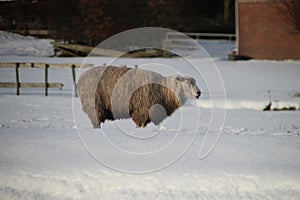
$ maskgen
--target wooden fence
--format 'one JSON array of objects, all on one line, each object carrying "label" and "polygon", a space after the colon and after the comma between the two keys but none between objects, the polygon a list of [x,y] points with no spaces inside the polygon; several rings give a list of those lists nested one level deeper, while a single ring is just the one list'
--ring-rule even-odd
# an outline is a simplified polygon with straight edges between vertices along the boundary
[{"label": "wooden fence", "polygon": [[[15,75],[16,79],[15,82],[0,82],[0,87],[15,87],[16,89],[16,95],[20,95],[20,88],[45,88],[45,96],[48,96],[48,88],[57,88],[62,89],[63,85],[63,83],[49,83],[48,76],[48,69],[51,68],[70,68],[72,72],[72,80],[73,80],[75,96],[77,96],[76,80],[76,76],[75,69],[81,67],[85,68],[94,66],[91,64],[70,64],[62,63],[64,64],[58,63],[33,63],[9,62],[5,63],[4,62],[0,63],[0,68],[15,68]],[[20,82],[19,68],[44,68],[45,70],[45,81],[44,83],[38,82],[40,83],[34,82]]]},{"label": "wooden fence", "polygon": [[194,33],[190,32],[184,33],[171,32],[167,32],[163,41],[162,42],[164,48],[170,49],[174,48],[189,49],[193,49],[198,48],[198,46],[194,44],[193,40],[189,39],[192,38],[195,40],[199,40],[202,38],[208,38],[212,39],[221,38],[227,39],[230,43],[237,38],[235,34],[211,33]]},{"label": "wooden fence", "polygon": [[197,40],[199,40],[201,38],[225,38],[229,40],[230,41],[234,40],[235,38],[236,40],[236,34],[232,34],[220,33],[199,33],[189,32],[185,32],[187,33],[183,33]]}]

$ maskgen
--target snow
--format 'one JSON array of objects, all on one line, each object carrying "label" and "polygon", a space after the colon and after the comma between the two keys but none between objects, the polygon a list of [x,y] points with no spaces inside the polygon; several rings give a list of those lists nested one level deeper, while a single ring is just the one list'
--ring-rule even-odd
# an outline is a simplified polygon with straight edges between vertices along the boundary
[{"label": "snow", "polygon": [[21,35],[3,31],[0,30],[0,40],[1,46],[0,51],[0,55],[9,56],[13,55],[24,56],[53,56],[54,54],[54,49],[52,44],[53,40],[47,39],[39,39],[29,36],[21,36]]},{"label": "snow", "polygon": [[[49,90],[49,96],[45,98],[43,89],[21,89],[21,95],[16,97],[14,88],[0,88],[0,199],[300,199],[300,114],[299,110],[293,111],[261,111],[272,100],[272,108],[279,108],[293,106],[299,109],[300,99],[297,95],[300,91],[300,61],[260,61],[256,60],[232,62],[224,59],[227,52],[223,42],[214,41],[212,45],[205,41],[209,47],[208,51],[215,52],[213,59],[190,59],[204,76],[199,75],[190,67],[186,67],[184,59],[176,58],[169,59],[157,58],[132,59],[124,58],[116,60],[115,64],[137,65],[141,68],[148,68],[166,75],[172,74],[176,71],[186,75],[195,76],[198,84],[203,93],[199,100],[191,100],[158,127],[151,124],[144,129],[136,128],[131,119],[104,122],[100,131],[92,129],[87,116],[82,112],[79,98],[72,98],[72,78],[70,69],[49,69],[50,82],[61,82],[65,84],[62,90],[54,89]],[[88,62],[96,64],[110,63],[113,58],[94,57],[87,60],[83,58],[55,58],[17,55],[0,56],[0,62],[29,62],[75,63]],[[226,93],[226,103],[223,102],[222,90],[208,90],[215,88],[209,86],[206,78],[212,70],[212,60],[220,72]],[[21,69],[20,76],[22,81],[43,81],[43,69]],[[0,81],[14,81],[14,69],[0,68]],[[216,49],[219,43],[226,52],[223,56]],[[225,110],[226,114],[223,127],[222,118]],[[217,142],[212,151],[209,151],[216,140]],[[220,129],[223,133],[218,140]],[[83,72],[79,69],[78,75]]]}]

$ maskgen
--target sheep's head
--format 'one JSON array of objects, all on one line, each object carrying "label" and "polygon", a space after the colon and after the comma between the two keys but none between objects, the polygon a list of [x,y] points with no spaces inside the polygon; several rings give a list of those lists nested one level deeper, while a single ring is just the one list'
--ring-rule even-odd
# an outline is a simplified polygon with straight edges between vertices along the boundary
[{"label": "sheep's head", "polygon": [[181,105],[183,105],[186,101],[188,99],[197,99],[200,97],[201,93],[200,89],[197,87],[196,82],[194,78],[188,76],[184,76],[176,75],[174,76],[169,77],[169,84],[172,89],[173,93],[174,91],[175,93],[179,99]]}]

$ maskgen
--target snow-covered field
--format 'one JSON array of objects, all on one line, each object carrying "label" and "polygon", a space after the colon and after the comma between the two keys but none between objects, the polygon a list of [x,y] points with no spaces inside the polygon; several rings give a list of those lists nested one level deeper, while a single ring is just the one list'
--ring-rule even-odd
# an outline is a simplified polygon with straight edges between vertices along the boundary
[{"label": "snow-covered field", "polygon": [[27,36],[22,36],[18,34],[11,33],[3,31],[0,30],[0,39],[1,43],[0,48],[0,55],[11,56],[11,55],[26,56],[30,55],[35,56],[50,56],[54,55],[54,49],[52,44],[50,43],[54,40],[44,39],[38,39],[33,37]]},{"label": "snow-covered field", "polygon": [[[210,90],[206,77],[194,73],[193,68],[184,66],[185,60],[179,58],[165,59],[161,58],[129,59],[118,59],[115,64],[137,65],[147,68],[151,67],[163,74],[174,73],[169,71],[170,67],[186,75],[195,76],[203,94],[198,101],[190,101],[158,127],[151,124],[144,129],[138,129],[130,119],[103,123],[101,131],[92,129],[87,117],[81,110],[79,98],[72,98],[72,86],[71,71],[67,69],[49,69],[50,82],[64,82],[63,90],[51,89],[48,97],[43,96],[43,89],[21,89],[21,96],[15,96],[15,89],[0,88],[0,199],[185,199],[300,199],[300,111],[261,111],[270,102],[269,90],[273,108],[292,107],[299,109],[300,101],[300,61],[260,61],[256,60],[232,62],[224,59],[231,46],[224,46],[224,41],[214,41],[211,46],[207,40],[204,45],[213,57],[213,62],[209,59],[190,59],[202,74],[208,74],[214,70],[210,67],[215,63],[223,80],[227,99],[225,104],[221,93]],[[29,62],[78,63],[83,62],[85,58],[56,58],[36,57],[25,50],[24,56],[1,54],[0,62]],[[21,69],[20,76],[22,81],[43,81],[43,69]],[[0,74],[0,82],[14,81],[14,69],[2,68]],[[97,64],[109,63],[111,58],[94,57],[85,61]],[[214,47],[224,49],[224,57]],[[1,46],[1,53],[9,50],[6,44],[5,49]],[[222,133],[219,139],[219,132],[222,128]],[[225,116],[224,126],[222,120]]]}]

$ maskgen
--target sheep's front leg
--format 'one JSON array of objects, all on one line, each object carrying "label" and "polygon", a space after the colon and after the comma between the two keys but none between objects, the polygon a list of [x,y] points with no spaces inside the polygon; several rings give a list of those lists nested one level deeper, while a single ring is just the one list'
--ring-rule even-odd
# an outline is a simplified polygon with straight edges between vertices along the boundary
[{"label": "sheep's front leg", "polygon": [[150,120],[148,116],[149,115],[144,115],[139,113],[133,112],[132,111],[131,117],[132,119],[135,123],[137,127],[142,127],[142,128],[146,127],[149,122],[150,124]]},{"label": "sheep's front leg", "polygon": [[143,123],[139,124],[138,125],[135,121],[136,125],[136,127],[139,128],[141,127],[144,128],[147,126],[148,122]]}]

